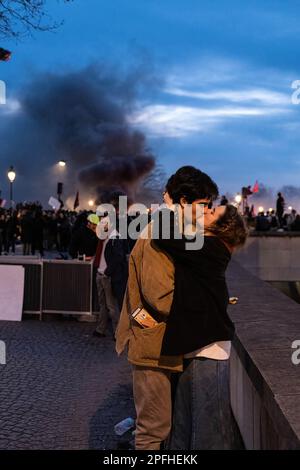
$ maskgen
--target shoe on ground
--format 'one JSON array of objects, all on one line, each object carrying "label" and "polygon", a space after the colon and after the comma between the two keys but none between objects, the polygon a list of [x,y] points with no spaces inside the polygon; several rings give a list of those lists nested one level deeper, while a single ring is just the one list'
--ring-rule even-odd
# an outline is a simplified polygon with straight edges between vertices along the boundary
[{"label": "shoe on ground", "polygon": [[97,320],[97,316],[93,314],[82,314],[84,315],[77,316],[77,321],[82,322],[96,322]]},{"label": "shoe on ground", "polygon": [[106,334],[98,332],[99,331],[94,331],[93,334],[94,337],[100,337],[98,338],[102,337],[106,337]]}]

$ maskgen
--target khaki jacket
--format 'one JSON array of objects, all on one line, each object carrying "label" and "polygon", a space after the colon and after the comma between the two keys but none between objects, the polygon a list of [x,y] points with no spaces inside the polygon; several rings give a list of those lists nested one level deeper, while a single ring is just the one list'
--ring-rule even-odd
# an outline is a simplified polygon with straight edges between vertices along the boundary
[{"label": "khaki jacket", "polygon": [[[158,250],[150,239],[144,239],[140,238],[136,243],[129,260],[129,277],[119,322],[116,332],[116,351],[120,355],[128,345],[128,361],[135,365],[158,368],[162,368],[174,371],[182,371],[183,356],[160,356],[162,342],[166,326],[165,322],[169,314],[173,298],[174,286],[174,266],[172,260],[164,253]],[[147,303],[161,315],[162,321],[153,328],[143,328],[131,318],[131,314],[134,310],[142,305],[141,293]]]}]

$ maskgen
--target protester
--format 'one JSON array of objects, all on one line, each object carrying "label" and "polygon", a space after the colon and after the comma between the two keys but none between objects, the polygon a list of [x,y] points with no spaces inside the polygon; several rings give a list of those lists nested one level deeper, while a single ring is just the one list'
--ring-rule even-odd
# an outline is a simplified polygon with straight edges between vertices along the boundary
[{"label": "protester", "polygon": [[273,231],[278,229],[279,227],[279,222],[274,210],[272,210],[270,214],[270,229],[273,230]]},{"label": "protester", "polygon": [[291,227],[294,222],[296,218],[297,212],[295,209],[292,209],[290,214],[287,214],[287,220],[286,218],[287,224],[287,230],[290,231],[291,229]]},{"label": "protester", "polygon": [[98,242],[98,239],[96,233],[96,228],[99,222],[99,217],[95,214],[89,214],[86,220],[86,225],[80,226],[77,230],[73,231],[72,236],[69,252],[72,258],[76,258],[79,256],[91,258],[95,255]]},{"label": "protester", "polygon": [[101,238],[98,243],[94,266],[97,270],[96,275],[96,281],[99,305],[100,309],[98,323],[93,336],[105,337],[109,318],[112,323],[113,336],[114,337],[121,310],[128,277],[128,263],[127,258],[128,248],[127,241],[121,239],[117,230],[112,227],[109,217],[104,217],[98,226],[99,230],[98,234]]},{"label": "protester", "polygon": [[58,216],[57,230],[57,234],[58,246],[60,251],[67,252],[70,244],[71,238],[71,226],[70,222],[67,217],[64,213],[60,212]]},{"label": "protester", "polygon": [[290,228],[292,232],[293,231],[300,232],[300,215],[298,214],[297,214],[295,219],[293,223],[292,223]]},{"label": "protester", "polygon": [[47,232],[48,246],[48,250],[52,250],[54,246],[57,251],[58,249],[57,228],[57,214],[53,213],[51,213],[47,218]]},{"label": "protester", "polygon": [[269,231],[271,226],[270,222],[264,212],[260,212],[257,216],[256,219],[256,223],[255,230],[258,231]]},{"label": "protester", "polygon": [[5,216],[4,214],[0,214],[0,255],[2,254],[2,250],[5,245],[6,239],[6,225]]},{"label": "protester", "polygon": [[224,195],[223,195],[220,202],[220,206],[226,206],[228,204],[228,200],[226,196]]},{"label": "protester", "polygon": [[33,238],[33,218],[32,213],[25,209],[22,213],[21,216],[20,225],[21,235],[21,239],[23,246],[23,255],[29,255],[31,251]]},{"label": "protester", "polygon": [[42,212],[39,210],[35,212],[32,222],[33,227],[32,228],[32,244],[31,249],[32,255],[35,255],[36,248],[38,250],[41,257],[45,256],[44,255],[43,239],[44,237],[44,221],[42,216]]},{"label": "protester", "polygon": [[15,254],[15,247],[16,239],[18,231],[18,225],[17,216],[15,211],[13,211],[12,216],[9,212],[6,219],[6,246],[5,251],[8,255],[9,254],[11,248],[13,254],[14,252]]},{"label": "protester", "polygon": [[278,218],[280,227],[282,227],[283,223],[283,217],[285,205],[285,201],[281,193],[282,192],[279,192],[276,204],[276,214]]}]

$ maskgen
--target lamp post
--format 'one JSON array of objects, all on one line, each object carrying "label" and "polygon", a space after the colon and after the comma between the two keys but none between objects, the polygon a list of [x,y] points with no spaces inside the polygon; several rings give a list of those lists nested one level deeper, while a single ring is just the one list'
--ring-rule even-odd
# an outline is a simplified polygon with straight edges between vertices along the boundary
[{"label": "lamp post", "polygon": [[13,166],[10,166],[9,170],[7,174],[8,178],[10,182],[10,205],[12,209],[13,201],[13,183],[16,177],[16,174],[14,170]]}]

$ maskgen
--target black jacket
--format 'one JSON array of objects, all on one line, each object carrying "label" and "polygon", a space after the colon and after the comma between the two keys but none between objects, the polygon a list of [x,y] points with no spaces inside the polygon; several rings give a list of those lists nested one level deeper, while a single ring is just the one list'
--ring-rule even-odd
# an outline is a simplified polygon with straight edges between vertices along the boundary
[{"label": "black jacket", "polygon": [[168,240],[160,239],[155,241],[159,248],[171,255],[175,268],[175,284],[173,301],[164,336],[161,354],[166,355],[172,355],[185,354],[201,348],[214,342],[219,341],[232,340],[234,333],[234,326],[227,313],[227,309],[229,297],[225,277],[225,271],[232,255],[224,244],[216,237],[205,237],[203,248],[196,250],[186,250],[186,239],[176,239],[172,238]]},{"label": "black jacket", "polygon": [[72,258],[77,258],[78,254],[81,255],[85,255],[89,257],[93,257],[95,255],[98,241],[97,235],[93,231],[87,227],[83,226],[73,232],[70,246],[69,251]]},{"label": "black jacket", "polygon": [[112,289],[114,294],[117,299],[120,309],[121,309],[126,288],[128,276],[128,263],[127,259],[128,249],[128,245],[127,241],[119,238],[111,238],[107,243],[105,249],[104,255],[107,266],[104,274],[111,278]]}]

